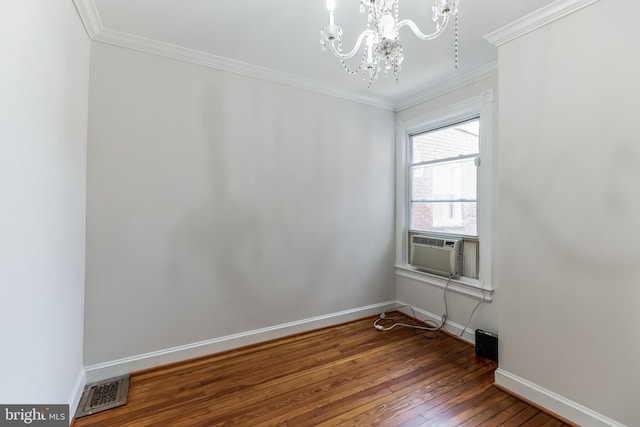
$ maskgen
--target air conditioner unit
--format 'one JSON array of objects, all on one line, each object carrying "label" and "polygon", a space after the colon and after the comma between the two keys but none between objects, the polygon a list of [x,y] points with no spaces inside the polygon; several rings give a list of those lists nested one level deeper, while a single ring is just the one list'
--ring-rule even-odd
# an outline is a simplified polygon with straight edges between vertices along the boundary
[{"label": "air conditioner unit", "polygon": [[460,277],[462,271],[462,255],[463,243],[462,239],[455,239],[441,238],[424,235],[413,235],[411,238],[409,264],[417,268],[435,274],[446,276]]}]

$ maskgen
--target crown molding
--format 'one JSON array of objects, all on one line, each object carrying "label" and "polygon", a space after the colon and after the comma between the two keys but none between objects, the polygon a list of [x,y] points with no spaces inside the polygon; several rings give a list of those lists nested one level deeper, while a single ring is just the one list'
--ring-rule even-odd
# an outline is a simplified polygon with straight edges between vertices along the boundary
[{"label": "crown molding", "polygon": [[599,1],[600,0],[558,0],[513,22],[499,29],[484,36],[485,39],[494,46],[498,47],[515,39],[562,18]]},{"label": "crown molding", "polygon": [[393,102],[376,97],[366,96],[347,91],[340,90],[330,86],[308,79],[267,68],[258,66],[167,43],[113,30],[103,29],[92,39],[96,41],[166,57],[215,69],[242,75],[284,85],[344,99],[384,109],[393,110]]},{"label": "crown molding", "polygon": [[87,32],[90,38],[95,41],[127,48],[220,70],[314,92],[388,110],[394,110],[394,102],[385,98],[364,95],[357,93],[336,88],[313,80],[242,62],[171,44],[105,28],[102,24],[93,0],[73,0]]},{"label": "crown molding", "polygon": [[444,95],[448,93],[453,92],[471,84],[498,74],[498,62],[496,61],[476,68],[468,72],[437,85],[398,101],[395,106],[395,112],[399,112]]},{"label": "crown molding", "polygon": [[88,35],[92,40],[103,30],[103,26],[97,11],[95,4],[93,0],[72,0]]}]

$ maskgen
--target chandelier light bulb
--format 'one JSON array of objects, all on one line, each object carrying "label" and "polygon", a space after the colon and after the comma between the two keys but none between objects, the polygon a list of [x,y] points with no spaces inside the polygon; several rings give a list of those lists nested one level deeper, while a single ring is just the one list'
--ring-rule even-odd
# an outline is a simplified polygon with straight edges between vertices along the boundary
[{"label": "chandelier light bulb", "polygon": [[374,45],[375,42],[374,37],[368,37],[366,42],[367,62],[367,69],[371,69],[374,65],[374,55],[373,51]]},{"label": "chandelier light bulb", "polygon": [[331,12],[335,10],[336,2],[336,0],[327,0],[326,4],[327,10]]}]

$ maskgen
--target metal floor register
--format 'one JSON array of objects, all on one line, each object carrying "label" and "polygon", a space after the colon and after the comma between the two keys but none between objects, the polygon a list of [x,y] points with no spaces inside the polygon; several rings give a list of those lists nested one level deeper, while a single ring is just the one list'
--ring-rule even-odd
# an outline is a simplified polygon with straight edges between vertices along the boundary
[{"label": "metal floor register", "polygon": [[125,405],[127,401],[129,382],[129,374],[123,376],[87,385],[85,387],[74,418],[78,418],[93,414],[120,406]]}]

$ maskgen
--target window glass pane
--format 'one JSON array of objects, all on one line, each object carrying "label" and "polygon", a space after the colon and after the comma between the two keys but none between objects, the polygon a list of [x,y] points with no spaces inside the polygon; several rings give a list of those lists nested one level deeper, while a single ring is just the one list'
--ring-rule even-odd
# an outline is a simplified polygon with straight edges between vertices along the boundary
[{"label": "window glass pane", "polygon": [[411,230],[422,231],[473,236],[477,236],[477,202],[414,202],[411,206]]},{"label": "window glass pane", "polygon": [[412,200],[453,200],[466,199],[475,200],[477,196],[476,180],[477,174],[476,166],[474,162],[475,158],[412,167],[411,186],[412,192],[411,196]]},{"label": "window glass pane", "polygon": [[456,157],[462,155],[475,154],[479,152],[479,118],[452,126],[423,133],[411,136],[412,153],[412,163],[418,163],[422,162]]}]

